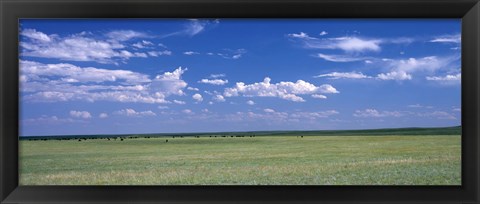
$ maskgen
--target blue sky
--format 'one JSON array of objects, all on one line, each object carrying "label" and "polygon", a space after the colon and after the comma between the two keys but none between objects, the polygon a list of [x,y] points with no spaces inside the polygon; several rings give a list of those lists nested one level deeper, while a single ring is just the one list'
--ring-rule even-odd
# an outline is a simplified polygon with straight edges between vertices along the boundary
[{"label": "blue sky", "polygon": [[460,125],[461,57],[460,41],[461,19],[409,20],[341,20],[337,19],[299,20],[179,19],[145,20],[20,20],[20,135],[120,134],[141,133],[232,131],[354,129],[412,127],[436,127]]}]

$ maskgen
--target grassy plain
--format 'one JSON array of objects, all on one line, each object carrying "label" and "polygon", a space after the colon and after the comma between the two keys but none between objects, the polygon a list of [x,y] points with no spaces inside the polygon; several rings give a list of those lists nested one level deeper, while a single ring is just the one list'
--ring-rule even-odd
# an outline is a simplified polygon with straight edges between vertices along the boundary
[{"label": "grassy plain", "polygon": [[281,135],[283,136],[228,137],[159,137],[118,140],[97,139],[82,141],[74,140],[20,141],[20,185],[203,185],[378,185],[461,185],[461,135],[420,135],[356,136],[306,136],[302,137]]}]

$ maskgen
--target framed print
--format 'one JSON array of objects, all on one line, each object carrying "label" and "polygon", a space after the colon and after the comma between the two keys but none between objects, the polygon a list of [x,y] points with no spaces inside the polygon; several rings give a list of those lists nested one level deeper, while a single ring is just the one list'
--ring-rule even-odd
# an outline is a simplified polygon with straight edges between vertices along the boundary
[{"label": "framed print", "polygon": [[237,2],[231,1],[141,1],[2,1],[2,19],[1,118],[1,203],[98,202],[141,203],[146,202],[228,202],[251,203],[259,202],[354,203],[380,202],[391,203],[478,203],[478,107],[479,1],[318,1],[308,2],[280,1]]}]

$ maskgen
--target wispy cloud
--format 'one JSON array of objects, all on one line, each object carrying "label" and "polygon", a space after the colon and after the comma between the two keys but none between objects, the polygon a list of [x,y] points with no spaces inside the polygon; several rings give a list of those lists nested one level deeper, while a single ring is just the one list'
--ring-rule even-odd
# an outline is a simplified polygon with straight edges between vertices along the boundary
[{"label": "wispy cloud", "polygon": [[217,55],[223,58],[228,59],[240,59],[243,55],[247,53],[248,52],[244,49],[238,49],[234,50],[230,49],[224,49],[224,52],[220,53],[217,53]]},{"label": "wispy cloud", "polygon": [[187,51],[182,54],[187,55],[196,55],[200,54],[200,53],[192,51]]},{"label": "wispy cloud", "polygon": [[361,79],[370,78],[372,77],[362,74],[364,73],[358,72],[332,72],[332,73],[317,75],[318,76],[314,76],[314,78],[327,77],[330,79]]},{"label": "wispy cloud", "polygon": [[358,57],[342,55],[330,55],[319,53],[315,55],[312,56],[323,59],[327,61],[338,62],[350,62],[361,61],[369,59],[368,57]]},{"label": "wispy cloud", "polygon": [[455,34],[453,35],[446,35],[438,36],[430,40],[429,42],[440,43],[453,43],[457,44],[461,43],[461,35],[459,34]]},{"label": "wispy cloud", "polygon": [[221,21],[217,20],[206,20],[190,19],[184,26],[182,30],[171,33],[161,36],[162,38],[174,36],[187,36],[192,37],[199,34],[203,32],[208,28],[206,27],[212,27],[216,25]]},{"label": "wispy cloud", "polygon": [[379,111],[375,109],[366,109],[364,110],[356,110],[354,114],[352,115],[355,117],[370,118],[389,117],[400,117],[405,115],[398,111]]},{"label": "wispy cloud", "polygon": [[313,49],[339,49],[348,52],[378,51],[381,50],[380,44],[383,42],[379,39],[370,39],[358,37],[347,37],[325,38],[317,38],[309,36],[307,33],[301,32],[297,34],[296,33],[288,34],[286,35],[292,39],[299,40],[304,48]]}]

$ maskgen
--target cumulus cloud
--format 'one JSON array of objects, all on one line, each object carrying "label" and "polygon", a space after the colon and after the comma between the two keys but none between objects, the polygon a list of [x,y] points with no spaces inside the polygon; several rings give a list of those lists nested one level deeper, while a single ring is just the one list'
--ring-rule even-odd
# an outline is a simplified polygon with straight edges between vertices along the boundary
[{"label": "cumulus cloud", "polygon": [[127,70],[113,70],[91,67],[80,67],[65,63],[57,64],[46,64],[35,62],[22,60],[20,63],[20,79],[21,77],[20,91],[24,93],[22,100],[34,102],[84,101],[92,102],[97,101],[104,101],[146,103],[168,103],[166,97],[173,95],[183,95],[183,89],[188,85],[181,79],[181,75],[186,69],[179,68],[172,72],[167,72],[152,79],[147,75]]},{"label": "cumulus cloud", "polygon": [[264,109],[264,112],[269,113],[274,113],[275,111],[275,110],[267,108],[268,109]]},{"label": "cumulus cloud", "polygon": [[108,114],[106,113],[101,113],[101,115],[100,113],[98,117],[101,118],[108,118]]},{"label": "cumulus cloud", "polygon": [[106,34],[107,39],[92,36],[85,32],[67,36],[61,36],[57,34],[51,34],[49,35],[33,29],[25,29],[19,33],[23,38],[20,39],[20,55],[25,56],[48,58],[76,61],[93,61],[101,63],[116,63],[119,61],[124,62],[124,61],[134,57],[146,57],[146,53],[133,53],[127,50],[123,42],[133,38],[141,37],[145,37],[148,35],[134,31],[113,31]]},{"label": "cumulus cloud", "polygon": [[382,73],[377,75],[377,79],[384,80],[398,80],[396,81],[405,80],[411,80],[412,78],[413,77],[409,74],[403,71],[395,71],[387,73]]},{"label": "cumulus cloud", "polygon": [[158,92],[165,95],[172,95],[170,94],[179,95],[184,95],[184,93],[183,89],[187,87],[188,84],[181,78],[183,73],[188,70],[187,68],[183,69],[180,67],[171,72],[165,72],[165,73],[161,75],[157,75],[151,84],[151,88],[153,91]]},{"label": "cumulus cloud", "polygon": [[358,117],[367,118],[371,118],[388,117],[400,117],[404,115],[404,114],[398,111],[378,111],[375,109],[366,109],[364,110],[356,110],[353,116]]},{"label": "cumulus cloud", "polygon": [[324,31],[323,31],[318,34],[321,36],[323,36],[328,34],[328,32]]},{"label": "cumulus cloud", "polygon": [[255,105],[255,102],[251,100],[248,100],[246,103],[249,105]]},{"label": "cumulus cloud", "polygon": [[92,117],[90,113],[86,111],[77,111],[73,110],[71,111],[70,112],[70,116],[80,118],[87,119]]},{"label": "cumulus cloud", "polygon": [[228,80],[216,79],[200,79],[202,80],[198,81],[198,83],[210,84],[215,85],[223,85],[228,83]]},{"label": "cumulus cloud", "polygon": [[433,81],[460,81],[461,79],[461,74],[459,73],[455,75],[438,76],[428,76],[427,75],[426,80]]},{"label": "cumulus cloud", "polygon": [[370,78],[372,77],[362,74],[364,73],[358,72],[332,72],[332,73],[317,75],[318,76],[314,76],[314,78],[327,77],[330,79],[340,79],[344,78],[349,79],[359,79]]},{"label": "cumulus cloud", "polygon": [[308,82],[302,80],[298,80],[295,82],[281,82],[272,84],[270,78],[266,77],[263,82],[259,82],[251,84],[246,84],[242,82],[236,83],[235,87],[225,89],[223,94],[227,97],[239,96],[252,97],[256,96],[263,97],[276,97],[281,98],[287,100],[298,102],[304,102],[304,99],[298,95],[312,94],[321,93],[328,94],[335,93],[339,93],[332,85],[326,84],[320,86],[316,86]]},{"label": "cumulus cloud", "polygon": [[224,97],[225,96],[220,95],[216,95],[212,97],[212,99],[218,102],[225,102],[226,101]]},{"label": "cumulus cloud", "polygon": [[199,102],[203,101],[203,98],[201,94],[196,93],[196,94],[193,95],[192,98]]},{"label": "cumulus cloud", "polygon": [[117,111],[115,111],[114,114],[127,116],[132,117],[152,116],[156,116],[157,115],[153,112],[149,110],[148,111],[144,111],[138,112],[133,109],[129,108],[125,109],[124,109]]}]

